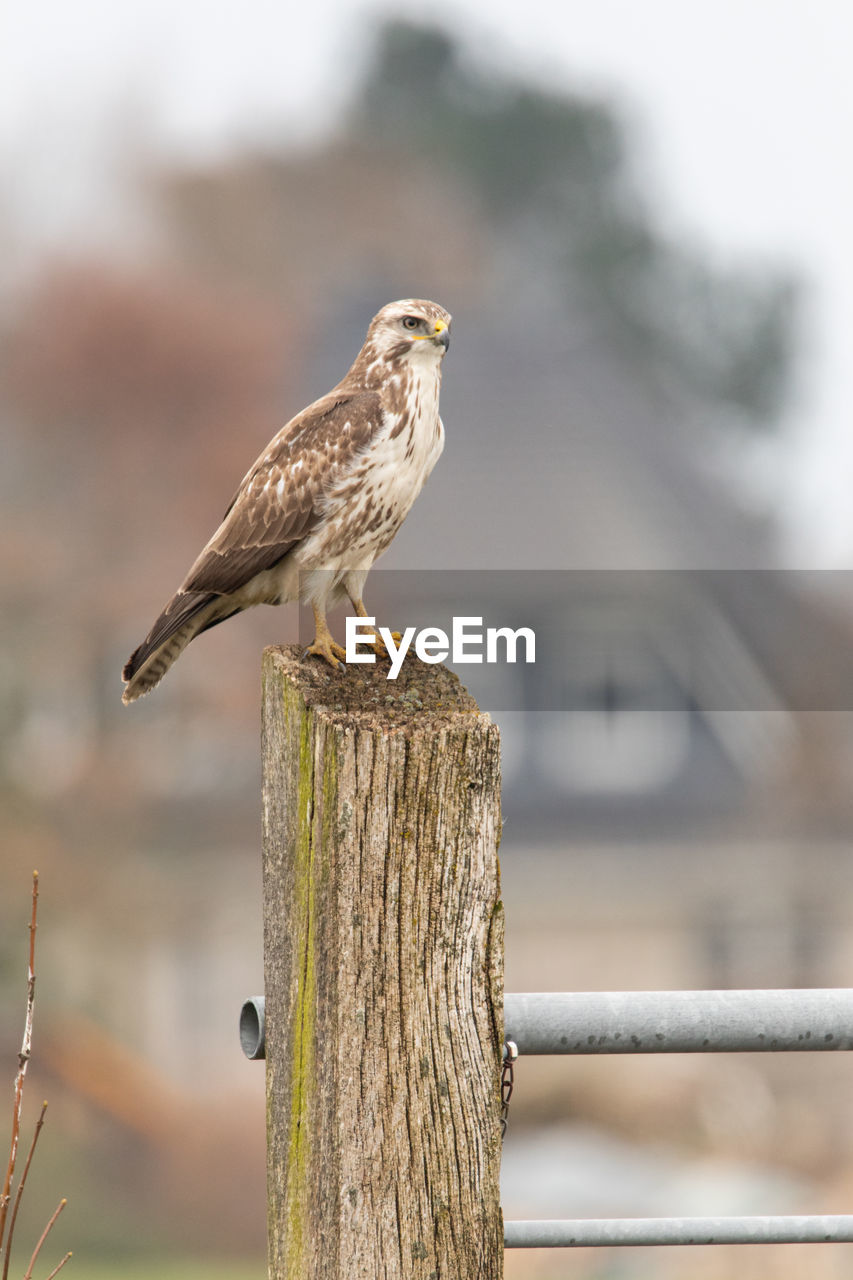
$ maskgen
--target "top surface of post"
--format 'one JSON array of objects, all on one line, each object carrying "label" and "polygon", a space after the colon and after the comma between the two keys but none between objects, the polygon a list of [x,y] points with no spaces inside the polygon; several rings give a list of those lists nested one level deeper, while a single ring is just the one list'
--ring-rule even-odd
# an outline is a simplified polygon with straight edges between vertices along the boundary
[{"label": "top surface of post", "polygon": [[275,670],[299,691],[307,707],[339,724],[371,730],[401,730],[407,737],[429,723],[429,729],[462,727],[474,717],[488,724],[489,716],[480,712],[476,702],[461,683],[457,675],[442,664],[426,664],[409,654],[395,680],[388,679],[389,661],[379,659],[373,664],[350,664],[345,673],[331,670],[326,663],[314,657],[302,660],[300,646],[271,646],[265,650],[265,671]]}]

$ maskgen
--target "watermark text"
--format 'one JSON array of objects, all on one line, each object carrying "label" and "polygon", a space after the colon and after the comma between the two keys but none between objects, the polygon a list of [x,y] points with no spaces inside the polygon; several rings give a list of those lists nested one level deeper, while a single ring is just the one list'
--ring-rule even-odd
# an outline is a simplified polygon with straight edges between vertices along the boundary
[{"label": "watermark text", "polygon": [[434,664],[450,659],[453,664],[516,662],[520,651],[526,663],[535,663],[535,632],[530,628],[491,627],[483,629],[483,617],[453,617],[451,634],[438,627],[426,627],[419,630],[412,626],[405,628],[398,643],[393,632],[385,626],[376,627],[375,618],[346,617],[346,663],[373,663],[377,660],[374,648],[376,633],[380,636],[391,660],[388,679],[396,679],[407,654],[412,646],[416,655],[423,663]]}]

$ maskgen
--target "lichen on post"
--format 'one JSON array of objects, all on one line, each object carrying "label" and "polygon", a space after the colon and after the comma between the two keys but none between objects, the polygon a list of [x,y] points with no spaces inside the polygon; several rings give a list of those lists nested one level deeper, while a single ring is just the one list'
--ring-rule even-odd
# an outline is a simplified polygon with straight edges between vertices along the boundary
[{"label": "lichen on post", "polygon": [[386,681],[387,663],[335,674],[316,661],[300,662],[295,647],[265,652],[263,724],[264,912],[270,1280],[497,1280],[502,1274],[503,1238],[499,1196],[499,1083],[502,1045],[503,929],[497,850],[500,833],[499,732],[448,670],[408,659],[397,681]]}]

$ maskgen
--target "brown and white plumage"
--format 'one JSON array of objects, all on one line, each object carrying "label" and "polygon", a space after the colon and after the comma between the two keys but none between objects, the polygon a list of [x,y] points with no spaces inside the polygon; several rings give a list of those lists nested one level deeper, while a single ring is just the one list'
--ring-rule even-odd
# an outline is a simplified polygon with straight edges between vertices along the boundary
[{"label": "brown and white plumage", "polygon": [[442,359],[449,345],[450,315],[434,302],[410,299],[389,303],[372,319],[363,348],[346,376],[333,390],[298,414],[277,434],[245,476],[220,525],[143,641],[124,666],[124,703],[130,703],[154,687],[190,641],[201,632],[254,604],[306,600],[314,609],[317,636],[310,650],[336,667],[344,652],[331,639],[325,617],[327,607],[345,594],[363,617],[362,589],[372,563],[390,544],[441,453],[445,436],[438,409]]}]

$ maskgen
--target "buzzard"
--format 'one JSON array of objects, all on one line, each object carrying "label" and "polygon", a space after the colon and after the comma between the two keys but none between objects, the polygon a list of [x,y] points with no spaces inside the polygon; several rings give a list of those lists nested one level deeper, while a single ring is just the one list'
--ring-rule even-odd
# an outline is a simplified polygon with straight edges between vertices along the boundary
[{"label": "buzzard", "polygon": [[451,316],[435,302],[408,298],[388,304],[371,320],[363,347],[342,382],[283,426],[246,474],[221,523],[123,670],[125,705],[153,689],[193,637],[250,606],[301,600],[312,604],[316,637],[304,654],[321,657],[334,668],[343,670],[344,649],[332,639],[325,610],[346,594],[359,617],[367,616],[361,593],[373,561],[389,546],[443,450],[444,430],[439,414],[440,365],[449,345]]}]

